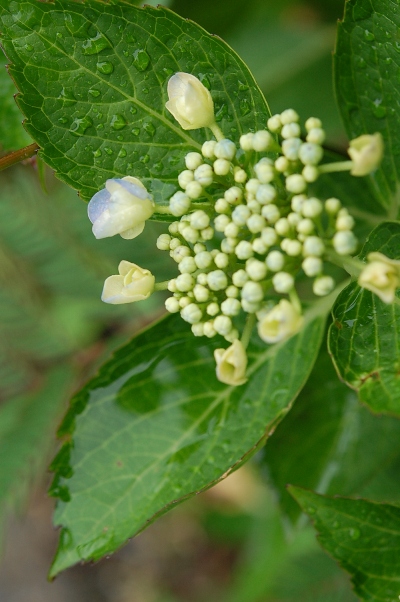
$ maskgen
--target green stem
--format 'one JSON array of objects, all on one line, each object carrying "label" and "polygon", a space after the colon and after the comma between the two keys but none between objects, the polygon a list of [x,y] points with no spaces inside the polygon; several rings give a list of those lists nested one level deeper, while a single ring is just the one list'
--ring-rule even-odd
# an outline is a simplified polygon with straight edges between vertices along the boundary
[{"label": "green stem", "polygon": [[344,171],[350,171],[353,167],[353,161],[347,161],[337,162],[326,164],[324,164],[318,167],[319,172],[322,173],[328,173]]},{"label": "green stem", "polygon": [[155,284],[154,289],[154,291],[158,291],[167,290],[169,282],[169,280],[167,280]]},{"label": "green stem", "polygon": [[248,315],[244,329],[242,335],[241,340],[242,346],[243,344],[244,349],[246,349],[250,341],[251,336],[256,320],[256,316],[253,312],[252,314],[248,314]]},{"label": "green stem", "polygon": [[0,171],[1,171],[15,164],[24,160],[32,157],[36,154],[40,147],[35,143],[34,143],[24,148],[10,153],[0,159]]},{"label": "green stem", "polygon": [[216,123],[217,122],[213,122],[215,123],[209,126],[217,141],[221,141],[221,140],[225,139],[225,137],[222,131]]},{"label": "green stem", "polygon": [[155,212],[161,214],[165,214],[172,215],[169,206],[166,206],[158,205],[156,203],[156,207]]},{"label": "green stem", "polygon": [[292,304],[298,313],[301,314],[302,312],[302,307],[300,299],[295,288],[293,287],[289,293],[289,297]]},{"label": "green stem", "polygon": [[357,277],[364,268],[365,264],[359,260],[353,257],[349,256],[342,256],[338,254],[334,251],[330,249],[328,249],[325,254],[327,259],[332,263],[342,268],[346,271],[353,277]]}]

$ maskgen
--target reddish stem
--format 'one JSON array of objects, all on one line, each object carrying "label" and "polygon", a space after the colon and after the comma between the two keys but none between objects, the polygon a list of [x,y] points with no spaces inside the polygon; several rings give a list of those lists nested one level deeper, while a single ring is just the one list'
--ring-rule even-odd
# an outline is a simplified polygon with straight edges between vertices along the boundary
[{"label": "reddish stem", "polygon": [[5,156],[0,159],[0,171],[1,171],[19,162],[32,157],[36,154],[40,147],[35,143],[16,151],[11,152]]}]

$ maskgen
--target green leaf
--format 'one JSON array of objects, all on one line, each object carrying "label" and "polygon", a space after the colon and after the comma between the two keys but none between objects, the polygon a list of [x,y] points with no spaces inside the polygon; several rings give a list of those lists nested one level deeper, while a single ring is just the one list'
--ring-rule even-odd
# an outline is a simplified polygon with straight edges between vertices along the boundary
[{"label": "green leaf", "polygon": [[[353,282],[344,289],[337,299],[332,311],[333,321],[329,333],[329,348],[340,377],[350,386],[358,391],[360,400],[366,403],[374,412],[386,412],[400,415],[400,306],[395,303],[386,304],[370,291],[360,288],[357,282]],[[400,259],[400,222],[384,222],[373,231],[367,240],[359,256],[363,261],[371,251],[378,251],[393,259]]]},{"label": "green leaf", "polygon": [[113,551],[146,526],[149,522],[181,501],[214,484],[249,458],[288,411],[312,368],[323,334],[327,307],[324,303],[316,306],[302,331],[284,343],[267,347],[256,335],[249,349],[249,381],[241,387],[227,387],[216,379],[213,351],[222,341],[196,339],[179,316],[171,316],[148,329],[115,354],[95,378],[76,396],[61,428],[61,434],[72,434],[72,445],[66,443],[53,465],[56,474],[51,493],[60,497],[54,523],[62,526],[59,547],[51,572],[52,576],[81,560],[97,559]]},{"label": "green leaf", "polygon": [[14,95],[17,91],[5,68],[6,60],[0,51],[0,151],[10,151],[19,149],[33,142],[22,126],[23,117],[14,100]]},{"label": "green leaf", "polygon": [[277,490],[283,510],[294,522],[299,517],[299,508],[285,488],[288,483],[312,489],[320,493],[347,495],[355,494],[381,501],[400,501],[400,485],[397,476],[400,465],[400,420],[387,416],[374,416],[358,402],[357,396],[339,381],[327,351],[323,349],[320,354],[308,381],[291,411],[263,450],[263,460],[267,467],[270,478]]},{"label": "green leaf", "polygon": [[[0,23],[3,47],[12,64],[10,72],[19,89],[18,104],[27,118],[26,128],[42,149],[41,156],[58,174],[60,178],[78,190],[83,198],[89,198],[110,178],[132,174],[143,179],[160,201],[176,189],[175,181],[184,164],[183,157],[189,150],[198,150],[205,138],[204,130],[184,131],[165,108],[167,80],[177,71],[189,72],[199,77],[210,90],[215,104],[217,120],[224,134],[237,140],[243,131],[264,127],[269,113],[266,103],[250,72],[238,56],[221,40],[210,35],[194,23],[185,20],[164,8],[138,8],[124,3],[108,5],[91,0],[83,4],[69,1],[44,3],[33,0],[17,0],[11,4],[6,0],[0,0]],[[159,185],[161,178],[167,187]]]},{"label": "green leaf", "polygon": [[375,190],[377,200],[388,212],[389,217],[396,218],[399,211],[399,202],[398,187],[400,175],[400,146],[398,142],[400,135],[400,127],[398,118],[397,103],[400,91],[400,81],[398,75],[400,63],[398,32],[400,25],[400,14],[396,3],[389,0],[349,0],[346,4],[344,20],[339,24],[335,57],[335,80],[338,103],[349,137],[353,138],[362,134],[380,132],[384,138],[385,152],[381,167],[370,179]]},{"label": "green leaf", "polygon": [[53,436],[54,430],[65,408],[73,371],[68,365],[61,368],[53,369],[45,378],[40,388],[33,393],[12,399],[0,406],[0,506],[1,528],[10,511],[15,511],[25,500],[30,487],[44,468],[54,441]]},{"label": "green leaf", "polygon": [[352,576],[355,592],[364,600],[370,602],[398,602],[400,594],[400,507],[387,504],[379,504],[365,500],[355,500],[343,498],[332,498],[321,496],[310,491],[290,486],[289,491],[298,502],[306,513],[310,515],[319,534],[320,543],[340,564]]}]

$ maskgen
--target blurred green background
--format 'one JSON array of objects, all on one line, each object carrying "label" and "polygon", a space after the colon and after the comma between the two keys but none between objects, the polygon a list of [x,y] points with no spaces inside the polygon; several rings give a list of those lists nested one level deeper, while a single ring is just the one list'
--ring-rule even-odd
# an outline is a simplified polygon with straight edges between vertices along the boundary
[{"label": "blurred green background", "polygon": [[[45,579],[57,536],[51,526],[52,503],[44,493],[50,477],[44,471],[57,445],[55,432],[71,393],[92,374],[110,352],[163,312],[163,295],[155,295],[139,305],[108,306],[99,301],[104,279],[115,271],[120,259],[127,259],[150,269],[161,278],[172,268],[167,255],[154,249],[159,225],[147,224],[144,236],[129,243],[118,237],[97,241],[92,234],[84,202],[33,159],[0,174],[0,479],[0,513],[4,534],[4,553],[0,571],[0,601],[63,602],[197,602],[217,600],[221,602],[349,602],[355,599],[345,575],[319,548],[311,528],[302,517],[296,529],[282,521],[274,494],[258,457],[217,487],[169,513],[114,556],[93,566],[72,568],[50,585]],[[328,134],[328,147],[341,150],[347,142],[334,99],[332,83],[332,53],[334,46],[336,20],[342,16],[344,0],[232,0],[228,3],[211,0],[177,0],[167,3],[170,8],[225,39],[249,65],[265,95],[273,113],[293,106],[304,119],[311,115],[322,118]],[[2,154],[31,143],[20,124],[21,118],[13,100],[14,85],[2,68],[0,79],[0,147]],[[23,511],[24,518],[11,518],[16,510]]]}]

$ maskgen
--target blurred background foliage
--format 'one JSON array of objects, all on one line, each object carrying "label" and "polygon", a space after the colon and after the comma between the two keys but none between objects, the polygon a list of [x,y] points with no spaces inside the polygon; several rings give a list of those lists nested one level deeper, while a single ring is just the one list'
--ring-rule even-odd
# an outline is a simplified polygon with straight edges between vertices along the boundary
[{"label": "blurred background foliage", "polygon": [[[324,478],[323,465],[335,458],[335,425],[344,419],[354,421],[354,403],[332,390],[330,415],[321,410],[321,396],[310,386],[299,399],[292,413],[262,454],[223,483],[167,515],[109,559],[92,566],[72,568],[49,585],[45,577],[57,538],[50,525],[51,502],[44,495],[49,476],[42,476],[56,446],[55,431],[72,391],[85,381],[112,350],[162,313],[163,295],[153,296],[145,302],[134,306],[108,306],[99,301],[103,282],[123,258],[149,268],[161,278],[166,277],[171,266],[165,254],[154,250],[159,225],[147,223],[145,235],[128,244],[119,237],[96,241],[92,235],[84,202],[46,170],[34,159],[0,174],[0,521],[4,524],[16,510],[25,509],[25,519],[12,520],[7,532],[3,563],[0,568],[0,600],[37,602],[74,600],[81,602],[202,602],[209,599],[225,602],[354,602],[348,579],[319,548],[312,530],[285,493],[284,483],[295,480],[301,443],[311,436],[310,424],[315,426],[313,444],[317,454],[324,440],[324,462],[303,474],[297,484],[314,487]],[[165,5],[225,39],[250,66],[274,113],[293,106],[304,119],[313,114],[323,119],[331,149],[342,150],[346,140],[334,99],[332,80],[332,60],[336,19],[342,17],[344,0],[232,0],[229,4],[207,0],[172,0]],[[16,90],[3,67],[0,71],[0,149],[2,154],[32,143],[21,125],[21,116],[12,98]],[[363,440],[352,447],[354,463],[367,447],[371,427],[368,419],[359,409]],[[373,490],[373,477],[367,474],[364,480],[342,493]],[[397,458],[389,458],[388,473],[395,470]],[[327,437],[320,429],[321,422],[327,425]],[[283,454],[290,460],[280,463]]]}]

